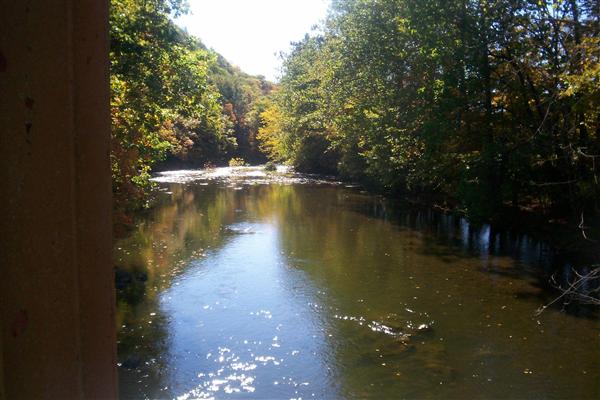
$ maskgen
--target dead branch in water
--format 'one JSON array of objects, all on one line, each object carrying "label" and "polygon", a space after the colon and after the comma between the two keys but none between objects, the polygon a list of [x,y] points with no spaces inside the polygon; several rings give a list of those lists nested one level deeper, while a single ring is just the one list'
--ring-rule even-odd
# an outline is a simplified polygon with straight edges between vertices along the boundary
[{"label": "dead branch in water", "polygon": [[[594,268],[588,273],[582,275],[573,269],[576,278],[566,289],[557,284],[553,274],[552,281],[555,287],[562,291],[562,294],[547,304],[537,309],[536,314],[537,317],[546,309],[560,300],[566,297],[569,301],[577,301],[584,304],[600,305],[600,297],[598,296],[600,293],[600,266],[594,266]],[[593,287],[588,290],[583,290],[588,285]]]}]

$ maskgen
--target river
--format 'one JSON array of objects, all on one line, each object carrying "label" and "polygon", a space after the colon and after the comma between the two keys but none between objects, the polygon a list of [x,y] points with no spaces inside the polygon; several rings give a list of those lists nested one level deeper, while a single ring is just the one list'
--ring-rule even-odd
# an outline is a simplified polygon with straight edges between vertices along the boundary
[{"label": "river", "polygon": [[156,206],[138,219],[130,235],[115,242],[115,262],[117,266],[119,378],[121,398],[233,399],[472,398],[600,398],[600,325],[597,309],[566,312],[558,305],[536,315],[536,310],[557,295],[546,286],[549,275],[557,271],[562,278],[572,270],[549,246],[524,234],[471,226],[465,219],[431,211],[413,210],[344,184],[281,174],[270,175],[257,168],[226,168],[207,171],[174,171],[157,176]]}]

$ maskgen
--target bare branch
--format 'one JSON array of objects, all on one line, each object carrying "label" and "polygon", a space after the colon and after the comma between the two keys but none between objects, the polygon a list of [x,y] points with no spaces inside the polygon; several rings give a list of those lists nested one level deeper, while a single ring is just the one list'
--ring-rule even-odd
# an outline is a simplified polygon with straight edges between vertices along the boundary
[{"label": "bare branch", "polygon": [[[560,300],[566,297],[570,300],[576,300],[581,303],[584,304],[600,305],[600,298],[593,295],[598,293],[600,290],[600,266],[597,266],[588,273],[583,276],[574,270],[573,271],[577,277],[565,290],[556,284],[555,276],[551,276],[551,281],[558,289],[562,291],[561,295],[557,297],[547,304],[538,308],[535,314],[537,316],[541,315],[546,309]],[[585,291],[583,290],[583,286],[587,284],[594,284],[595,281],[599,286],[596,288]]]}]

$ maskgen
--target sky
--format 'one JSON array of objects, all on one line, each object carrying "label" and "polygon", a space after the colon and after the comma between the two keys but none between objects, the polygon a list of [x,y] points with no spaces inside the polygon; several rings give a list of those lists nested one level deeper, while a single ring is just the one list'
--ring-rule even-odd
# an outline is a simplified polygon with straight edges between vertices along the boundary
[{"label": "sky", "polygon": [[290,42],[301,40],[305,34],[310,32],[312,27],[325,18],[329,2],[328,0],[188,0],[191,13],[178,18],[175,22],[191,34],[201,39],[204,44],[222,55],[231,63],[241,68],[244,72],[254,75],[262,75],[275,82],[280,75],[281,62],[279,52],[287,52],[290,48]]}]

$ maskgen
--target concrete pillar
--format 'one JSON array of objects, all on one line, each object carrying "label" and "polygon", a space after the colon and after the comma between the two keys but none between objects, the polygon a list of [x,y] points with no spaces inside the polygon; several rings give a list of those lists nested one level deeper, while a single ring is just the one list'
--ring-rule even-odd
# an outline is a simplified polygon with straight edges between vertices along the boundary
[{"label": "concrete pillar", "polygon": [[0,164],[0,399],[21,399],[115,398],[117,394],[114,283],[112,267],[109,80],[108,41],[108,0],[0,0]]}]

